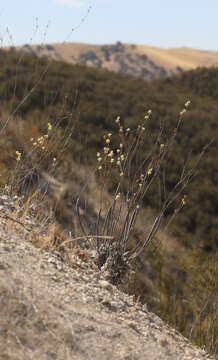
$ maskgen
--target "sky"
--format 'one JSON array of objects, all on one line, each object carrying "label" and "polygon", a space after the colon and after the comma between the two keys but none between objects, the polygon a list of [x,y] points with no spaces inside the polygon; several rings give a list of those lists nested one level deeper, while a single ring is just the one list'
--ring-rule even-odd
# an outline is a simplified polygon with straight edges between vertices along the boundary
[{"label": "sky", "polygon": [[218,0],[185,0],[181,1],[169,0],[0,0],[0,46],[28,44],[35,44],[73,42],[78,42],[96,44],[110,44],[119,41],[124,43],[139,44],[168,48],[173,47],[188,47],[211,50],[218,50]]}]

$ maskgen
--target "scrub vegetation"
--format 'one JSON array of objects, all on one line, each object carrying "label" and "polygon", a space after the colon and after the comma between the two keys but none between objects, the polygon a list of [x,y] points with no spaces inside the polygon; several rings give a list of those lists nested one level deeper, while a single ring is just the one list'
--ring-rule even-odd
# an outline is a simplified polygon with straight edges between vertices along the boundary
[{"label": "scrub vegetation", "polygon": [[37,57],[32,55],[0,50],[0,90],[1,108],[0,167],[2,192],[18,196],[24,211],[16,214],[16,221],[22,222],[29,213],[33,213],[41,231],[46,230],[46,236],[36,239],[36,234],[32,234],[31,241],[45,249],[76,252],[80,249],[84,253],[94,249],[96,253],[93,261],[111,282],[134,295],[139,300],[148,304],[149,308],[199,346],[204,346],[212,353],[218,353],[218,315],[217,258],[218,233],[217,212],[218,208],[217,115],[218,70],[202,68],[162,80],[146,81],[126,76]]}]

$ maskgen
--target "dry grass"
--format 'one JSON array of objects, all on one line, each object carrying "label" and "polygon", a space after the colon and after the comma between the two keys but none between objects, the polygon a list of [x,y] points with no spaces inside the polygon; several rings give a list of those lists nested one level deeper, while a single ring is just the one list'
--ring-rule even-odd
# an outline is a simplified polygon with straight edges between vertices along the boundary
[{"label": "dry grass", "polygon": [[[129,67],[128,73],[134,76],[140,75],[142,68],[146,67],[148,71],[152,71],[155,75],[155,69],[148,62],[139,60],[139,56],[147,55],[149,61],[154,63],[156,66],[164,68],[167,74],[173,74],[178,72],[178,67],[183,69],[184,71],[194,69],[200,66],[204,66],[209,67],[218,65],[217,59],[218,55],[218,51],[208,51],[199,49],[185,48],[162,48],[140,45],[122,44],[122,51],[118,51],[120,57],[117,57],[117,51],[113,52],[113,47],[117,45],[94,45],[79,43],[56,43],[51,44],[51,48],[47,48],[45,44],[39,51],[38,45],[32,45],[31,48],[37,55],[50,57],[50,59],[61,60],[72,64],[81,63],[81,56],[90,52],[92,52],[96,55],[96,59],[87,59],[86,64],[88,66],[99,67],[99,60],[101,64],[101,68],[116,72],[120,72],[120,64],[123,60]],[[111,56],[107,59],[105,58],[105,54],[101,47],[107,48]],[[29,48],[17,47],[18,50],[23,50],[28,52]],[[157,78],[160,75],[156,69],[156,71]]]}]

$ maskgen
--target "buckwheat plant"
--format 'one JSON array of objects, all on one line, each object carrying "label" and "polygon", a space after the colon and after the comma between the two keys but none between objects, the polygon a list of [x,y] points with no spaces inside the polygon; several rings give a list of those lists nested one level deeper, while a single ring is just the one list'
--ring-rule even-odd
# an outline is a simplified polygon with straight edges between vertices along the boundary
[{"label": "buckwheat plant", "polygon": [[[167,210],[174,205],[175,209],[174,213],[168,222],[168,226],[185,204],[186,200],[185,189],[195,175],[197,166],[201,158],[205,152],[209,144],[205,146],[192,167],[188,169],[186,162],[177,180],[177,182],[167,194],[165,186],[166,179],[164,171],[177,136],[184,116],[191,102],[187,101],[180,113],[175,128],[171,129],[171,133],[166,141],[163,142],[163,127],[160,126],[159,132],[149,152],[143,157],[143,147],[145,143],[147,134],[147,127],[152,115],[152,111],[148,110],[141,124],[134,130],[125,127],[121,122],[120,116],[115,121],[117,130],[114,135],[111,132],[104,135],[102,150],[98,152],[96,157],[97,163],[96,169],[101,189],[100,194],[98,213],[94,229],[87,229],[83,223],[79,208],[79,197],[77,201],[77,211],[80,227],[84,237],[89,237],[93,235],[97,254],[96,261],[99,268],[107,272],[107,276],[111,282],[116,283],[122,282],[130,267],[130,262],[140,255],[151,243],[154,239],[161,225]],[[134,229],[139,212],[143,211],[143,201],[148,194],[151,187],[156,180],[160,183],[163,189],[160,210],[152,224],[146,231],[146,235],[144,241],[137,244],[133,249],[129,250],[128,246]],[[111,203],[108,206],[105,197],[106,185],[110,184],[112,178],[117,180]]]}]

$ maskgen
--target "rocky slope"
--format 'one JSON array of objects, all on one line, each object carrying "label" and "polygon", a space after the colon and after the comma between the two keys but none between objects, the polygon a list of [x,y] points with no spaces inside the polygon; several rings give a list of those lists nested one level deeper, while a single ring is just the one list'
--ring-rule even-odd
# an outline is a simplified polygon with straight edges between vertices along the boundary
[{"label": "rocky slope", "polygon": [[132,297],[126,295],[106,281],[100,271],[96,269],[91,261],[84,262],[79,256],[74,256],[71,262],[71,267],[64,259],[60,259],[55,253],[47,252],[35,247],[26,240],[27,235],[34,227],[33,219],[29,218],[27,222],[23,224],[13,218],[14,205],[6,195],[0,198],[1,206],[0,233],[0,359],[5,360],[41,359],[39,360],[56,359],[91,359],[112,359],[189,360],[194,359],[199,360],[214,359],[202,350],[194,346],[185,338],[167,325],[158,317],[152,313],[148,312],[146,307],[134,302]]}]

